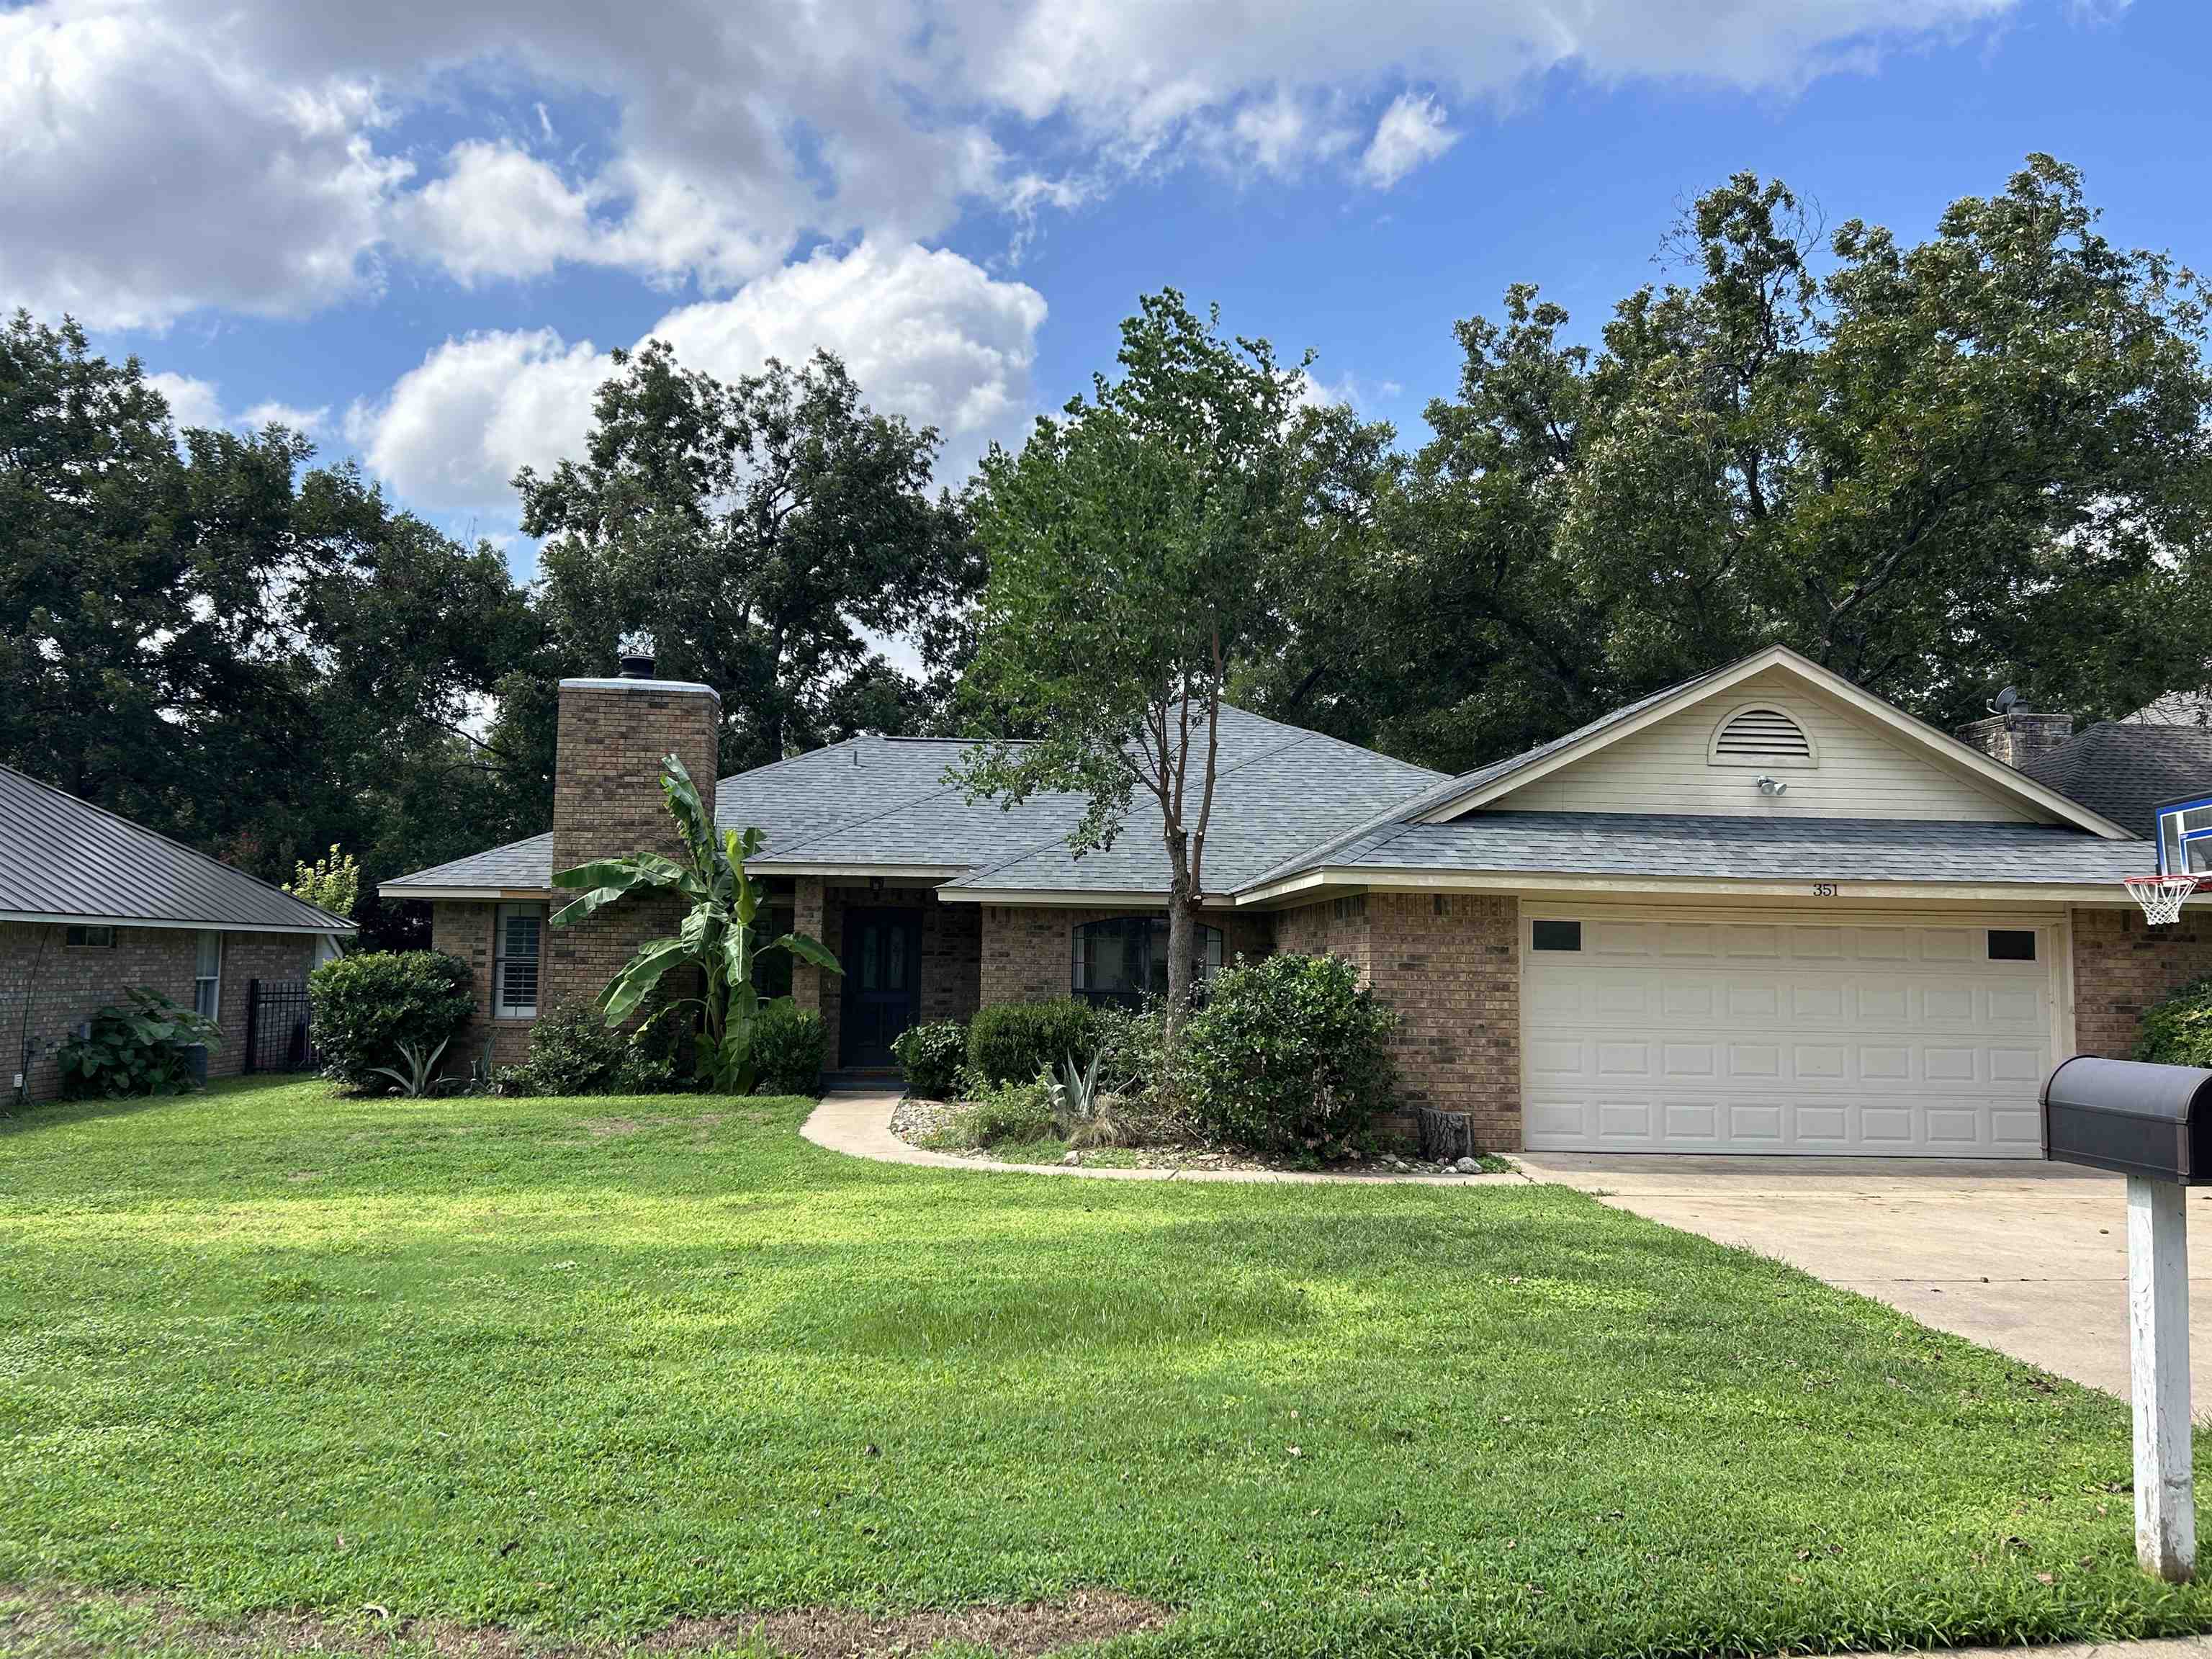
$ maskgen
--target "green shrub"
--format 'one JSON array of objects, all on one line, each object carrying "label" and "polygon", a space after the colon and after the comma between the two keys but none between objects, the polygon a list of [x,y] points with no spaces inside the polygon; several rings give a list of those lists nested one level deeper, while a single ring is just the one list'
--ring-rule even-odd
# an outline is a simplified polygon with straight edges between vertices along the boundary
[{"label": "green shrub", "polygon": [[630,1036],[617,1087],[624,1093],[662,1093],[690,1090],[700,1086],[695,1073],[699,1014],[697,1006],[689,1000],[673,1000],[658,987],[643,1005],[647,1011]]},{"label": "green shrub", "polygon": [[821,1093],[820,1081],[826,1047],[826,1029],[819,1013],[798,1011],[784,1002],[770,1005],[757,1021],[753,1037],[752,1058],[757,1080],[755,1093],[813,1097]]},{"label": "green shrub", "polygon": [[1053,1137],[1055,1132],[1049,1085],[1039,1079],[984,1088],[975,1099],[957,1108],[930,1139],[933,1146],[975,1149],[1032,1142]]},{"label": "green shrub", "polygon": [[220,1031],[213,1021],[179,1005],[150,987],[130,988],[124,1005],[103,1006],[90,1018],[87,1034],[67,1040],[56,1053],[64,1095],[73,1098],[167,1095],[185,1091],[195,1085],[194,1045],[220,1043]]},{"label": "green shrub", "polygon": [[2142,1014],[2136,1059],[2150,1062],[2212,1068],[2212,977],[2189,984]]},{"label": "green shrub", "polygon": [[1096,1047],[1094,1013],[1090,1006],[1066,998],[1043,1001],[998,1005],[983,1007],[970,1022],[968,1062],[980,1086],[1027,1081],[1072,1058],[1087,1063]]},{"label": "green shrub", "polygon": [[1229,1143],[1266,1152],[1311,1152],[1359,1137],[1376,1114],[1395,1103],[1395,1075],[1387,1042],[1396,1018],[1359,984],[1354,965],[1335,957],[1284,954],[1227,969],[1215,978],[1205,1006],[1189,1016],[1180,1059],[1185,1106],[1203,1133]]},{"label": "green shrub", "polygon": [[957,1097],[970,1039],[967,1025],[957,1021],[941,1021],[908,1026],[892,1043],[892,1051],[901,1067],[909,1096],[919,1099],[951,1100]]},{"label": "green shrub", "polygon": [[451,1040],[469,1021],[474,1012],[473,981],[470,965],[457,957],[432,951],[364,952],[329,962],[313,970],[308,980],[313,1039],[325,1060],[325,1075],[350,1087],[382,1093],[389,1084],[374,1068],[396,1064],[403,1042],[425,1052]]},{"label": "green shrub", "polygon": [[629,1040],[621,1030],[609,1028],[597,1006],[572,1001],[562,1004],[538,1020],[531,1034],[527,1058],[520,1064],[501,1069],[495,1085],[501,1094],[533,1097],[603,1094],[616,1089],[629,1055]]}]

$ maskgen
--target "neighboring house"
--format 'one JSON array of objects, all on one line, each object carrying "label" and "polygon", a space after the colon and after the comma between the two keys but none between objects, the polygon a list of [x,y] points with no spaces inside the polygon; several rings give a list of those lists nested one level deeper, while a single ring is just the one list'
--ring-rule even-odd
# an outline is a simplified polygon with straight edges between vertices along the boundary
[{"label": "neighboring house", "polygon": [[301,981],[319,953],[353,931],[352,924],[178,842],[10,769],[0,766],[0,1041],[7,1056],[0,1073],[11,1097],[27,1083],[31,1099],[46,1098],[58,1091],[57,1049],[97,1008],[121,1001],[131,988],[146,985],[217,1020],[223,1039],[209,1054],[211,1075],[240,1072],[246,1058],[248,983],[254,979]]},{"label": "neighboring house", "polygon": [[2156,808],[2189,796],[2212,793],[2212,728],[2190,722],[2150,723],[2130,719],[2124,722],[2100,722],[2018,763],[2028,775],[2145,837],[2155,836]]},{"label": "neighboring house", "polygon": [[2201,691],[2173,691],[2165,694],[2145,707],[2121,718],[2121,724],[2203,727],[2212,725],[2212,696]]},{"label": "neighboring house", "polygon": [[[1528,753],[1449,779],[1248,713],[1224,711],[1214,823],[1206,845],[1203,965],[1274,950],[1331,951],[1352,959],[1401,1018],[1397,1054],[1415,1098],[1471,1114],[1492,1148],[2036,1156],[2039,1085],[2057,1056],[2128,1051],[2143,1002],[2212,966],[2212,929],[2196,918],[2152,935],[2118,882],[2155,869],[2155,851],[2124,824],[1778,647],[1653,696]],[[1073,797],[972,805],[944,780],[957,744],[865,737],[720,781],[714,810],[725,826],[761,825],[775,920],[819,936],[842,960],[842,978],[798,968],[793,994],[829,1023],[834,1066],[880,1067],[899,1029],[992,1003],[1066,994],[1122,1000],[1164,984],[1165,854],[1140,809],[1110,851],[1074,857],[1064,842],[1081,804]],[[676,908],[617,906],[577,929],[547,933],[552,871],[671,842],[655,775],[669,751],[703,778],[714,757],[719,703],[707,687],[642,678],[563,682],[552,832],[384,884],[383,896],[431,902],[434,943],[477,965],[482,1040],[513,1059],[542,1010],[593,996],[636,941],[670,930]]]}]

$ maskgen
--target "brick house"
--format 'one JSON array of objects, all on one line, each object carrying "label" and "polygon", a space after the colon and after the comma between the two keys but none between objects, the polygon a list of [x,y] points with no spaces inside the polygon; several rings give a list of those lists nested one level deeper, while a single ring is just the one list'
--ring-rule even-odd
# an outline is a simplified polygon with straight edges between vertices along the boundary
[{"label": "brick house", "polygon": [[[2192,911],[2178,928],[2148,931],[2118,880],[2157,867],[2142,833],[1993,755],[1990,732],[1940,732],[1779,647],[1658,693],[1528,753],[1452,778],[1236,709],[1224,710],[1199,967],[1285,949],[1345,955],[1400,1014],[1399,1058],[1416,1098],[1474,1115],[1482,1142],[1499,1149],[2037,1156],[2039,1084],[2056,1059],[2080,1049],[2124,1054],[2144,1002],[2212,968],[2212,929]],[[1165,982],[1165,858],[1140,815],[1109,850],[1074,857],[1065,843],[1081,803],[1072,796],[970,804],[945,778],[957,743],[864,737],[720,781],[717,820],[763,829],[772,907],[839,954],[842,977],[796,969],[793,995],[826,1018],[836,1069],[885,1067],[890,1038],[915,1020],[964,1017],[983,1004],[1062,995],[1130,1000]],[[435,944],[477,964],[480,1018],[501,1060],[517,1058],[542,1010],[595,995],[628,949],[668,921],[619,905],[575,933],[548,932],[553,869],[670,842],[655,780],[665,753],[708,775],[720,711],[710,689],[648,678],[564,681],[552,832],[386,884],[384,895],[431,902]]]},{"label": "brick house", "polygon": [[0,1069],[9,1098],[46,1099],[59,1091],[56,1050],[99,1007],[120,1002],[131,988],[147,986],[215,1019],[222,1035],[208,1056],[210,1076],[240,1072],[246,1052],[249,985],[256,980],[299,981],[322,952],[353,932],[351,924],[179,843],[10,769],[0,767],[0,1033],[9,1062]]}]

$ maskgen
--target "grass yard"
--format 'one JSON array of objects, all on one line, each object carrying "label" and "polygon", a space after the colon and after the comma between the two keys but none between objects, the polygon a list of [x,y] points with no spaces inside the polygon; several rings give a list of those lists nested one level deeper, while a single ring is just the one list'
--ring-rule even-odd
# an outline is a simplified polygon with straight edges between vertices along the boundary
[{"label": "grass yard", "polygon": [[144,1607],[97,1596],[33,1629],[24,1610],[75,1591],[149,1589],[211,1622],[172,1652],[264,1608],[491,1626],[548,1644],[641,1638],[681,1620],[812,1607],[891,1613],[1121,1591],[1181,1610],[1165,1627],[1117,1638],[1129,1654],[1740,1654],[2212,1629],[2212,1592],[2158,1586],[2134,1571],[2125,1408],[1776,1267],[1553,1189],[1140,1183],[902,1169],[847,1160],[799,1139],[800,1101],[349,1102],[301,1083],[137,1107],[52,1107],[0,1129],[0,1577],[15,1586],[18,1649],[126,1650],[156,1640]]}]

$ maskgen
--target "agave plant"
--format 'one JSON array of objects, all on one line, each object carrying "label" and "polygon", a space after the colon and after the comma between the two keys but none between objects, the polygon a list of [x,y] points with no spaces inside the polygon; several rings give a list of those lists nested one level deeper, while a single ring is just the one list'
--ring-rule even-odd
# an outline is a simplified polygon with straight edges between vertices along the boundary
[{"label": "agave plant", "polygon": [[696,1038],[698,1074],[725,1092],[751,1093],[756,1079],[752,1045],[762,1018],[773,1009],[790,1006],[791,998],[763,999],[754,986],[754,963],[765,952],[781,951],[831,973],[842,972],[835,957],[816,939],[796,932],[762,943],[756,927],[761,894],[745,870],[745,860],[761,852],[765,838],[760,829],[719,830],[680,759],[672,754],[664,758],[660,787],[685,851],[680,860],[649,852],[590,862],[553,875],[556,886],[585,890],[550,919],[555,928],[574,925],[633,891],[669,891],[690,904],[676,936],[651,940],[639,947],[597,1000],[608,1025],[618,1024],[635,1012],[667,971],[687,964],[701,970],[703,995],[669,1005],[696,1001],[702,1009],[702,1028]]},{"label": "agave plant", "polygon": [[412,1099],[428,1097],[447,1081],[437,1076],[438,1067],[450,1040],[446,1038],[427,1051],[418,1044],[403,1041],[398,1045],[404,1071],[389,1066],[370,1068],[375,1073],[392,1079],[403,1097]]},{"label": "agave plant", "polygon": [[1103,1054],[1095,1052],[1087,1065],[1079,1065],[1073,1055],[1067,1057],[1051,1083],[1050,1103],[1055,1128],[1072,1146],[1086,1147],[1115,1145],[1124,1139],[1124,1126],[1113,1109],[1114,1098],[1100,1086]]}]

